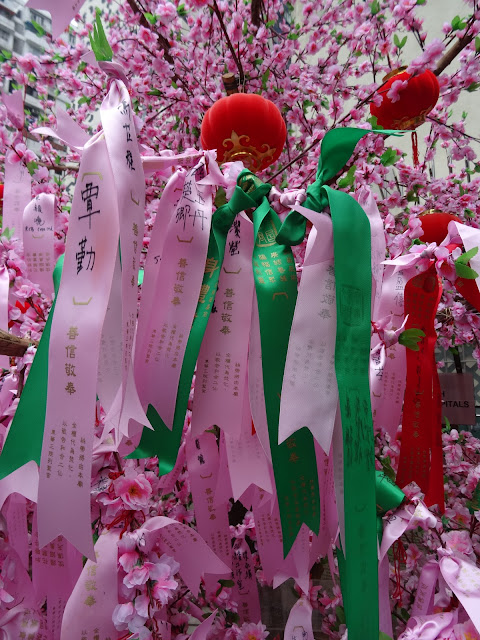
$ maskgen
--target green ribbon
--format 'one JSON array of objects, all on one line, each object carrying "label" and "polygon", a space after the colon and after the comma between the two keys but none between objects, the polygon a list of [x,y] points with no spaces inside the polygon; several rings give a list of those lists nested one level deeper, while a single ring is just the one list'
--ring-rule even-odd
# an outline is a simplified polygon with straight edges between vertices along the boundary
[{"label": "green ribbon", "polygon": [[254,231],[253,269],[259,314],[263,381],[270,446],[282,528],[284,556],[288,554],[303,523],[318,534],[320,522],[320,504],[316,461],[313,438],[309,430],[304,426],[280,445],[278,443],[278,429],[282,383],[290,333],[297,295],[297,279],[293,255],[289,246],[278,244],[275,239],[281,224],[279,217],[271,207],[266,197],[271,188],[270,184],[264,184],[249,171],[243,170],[237,179],[252,199]]},{"label": "green ribbon", "polygon": [[[315,184],[308,186],[305,207],[321,212],[329,204],[333,224],[335,277],[336,281],[337,326],[335,356],[335,365],[343,430],[345,538],[343,542],[346,554],[342,585],[349,640],[362,640],[379,637],[378,607],[377,528],[373,429],[370,400],[369,369],[371,321],[371,242],[369,221],[361,206],[347,193],[333,190],[325,184],[333,179],[348,161],[358,141],[372,130],[344,128],[328,131],[323,139]],[[292,211],[287,217],[276,240],[286,244],[299,244],[304,238],[306,221],[299,212]],[[396,134],[399,132],[381,131],[382,134]]]},{"label": "green ribbon", "polygon": [[[187,343],[179,381],[172,430],[168,428],[153,405],[149,403],[146,414],[154,430],[144,428],[139,445],[128,457],[136,459],[157,456],[159,463],[159,475],[165,475],[173,469],[176,461],[181,440],[192,380],[197,359],[214,300],[224,256],[227,234],[237,214],[251,206],[251,200],[238,185],[230,201],[216,210],[213,214],[207,254],[208,271],[205,271],[202,284],[208,286],[208,295],[201,297],[198,302],[194,319]],[[212,264],[215,268],[212,274]]]},{"label": "green ribbon", "polygon": [[50,334],[56,299],[60,282],[64,259],[64,254],[58,258],[53,273],[55,299],[53,303],[38,346],[29,374],[13,419],[11,427],[0,456],[0,480],[33,459],[40,466],[45,420],[47,398],[48,364]]},{"label": "green ribbon", "polygon": [[402,490],[382,471],[376,470],[375,475],[376,491],[377,531],[379,543],[381,543],[383,532],[383,517],[387,512],[397,508],[402,504],[406,497]]}]

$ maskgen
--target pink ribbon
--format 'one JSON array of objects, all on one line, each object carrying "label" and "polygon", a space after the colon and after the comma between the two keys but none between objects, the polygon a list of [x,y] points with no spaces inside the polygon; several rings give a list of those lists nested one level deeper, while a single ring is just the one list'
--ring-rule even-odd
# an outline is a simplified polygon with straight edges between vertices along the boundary
[{"label": "pink ribbon", "polygon": [[82,571],[82,555],[60,535],[42,549],[39,548],[38,539],[37,518],[35,513],[32,528],[32,579],[36,595],[39,602],[46,598],[47,602],[47,618],[46,623],[47,631],[51,640],[60,640],[62,619],[67,601]]},{"label": "pink ribbon", "polygon": [[437,640],[440,634],[452,626],[454,619],[454,615],[451,611],[427,616],[413,616],[409,619],[406,630],[399,636],[398,640]]},{"label": "pink ribbon", "polygon": [[[206,287],[201,291],[204,269],[218,269],[215,264],[206,265],[206,259],[212,212],[212,186],[202,184],[201,178],[205,170],[205,158],[201,158],[200,162],[186,174],[182,193],[170,217],[166,231],[164,247],[155,285],[154,305],[149,310],[149,322],[144,324],[143,335],[139,335],[138,365],[136,369],[136,380],[143,405],[152,404],[168,427],[172,428],[179,380],[184,355],[199,296],[208,293]],[[157,384],[161,378],[162,384]]]},{"label": "pink ribbon", "polygon": [[228,516],[227,501],[220,504],[214,504],[214,495],[218,477],[219,465],[219,455],[215,435],[211,433],[204,433],[195,438],[191,433],[186,441],[186,449],[187,463],[198,531],[208,545],[227,566],[231,568],[231,545]]},{"label": "pink ribbon", "polygon": [[[7,266],[5,264],[0,267],[0,328],[7,332],[8,332],[8,323],[9,319],[8,314],[8,308],[9,288],[10,280]],[[10,361],[9,357],[5,355],[0,355],[0,368],[10,370]]]},{"label": "pink ribbon", "polygon": [[329,453],[331,443],[338,401],[338,392],[334,365],[335,359],[336,308],[335,281],[333,267],[333,235],[331,217],[295,204],[294,209],[309,219],[314,226],[309,235],[295,312],[291,329],[282,388],[279,424],[279,444],[305,425],[325,451]]},{"label": "pink ribbon", "polygon": [[302,597],[295,603],[290,611],[286,624],[284,634],[284,640],[314,640],[312,625],[312,608],[307,598]]},{"label": "pink ribbon", "polygon": [[88,559],[66,605],[61,630],[61,640],[67,640],[84,636],[90,640],[94,640],[95,636],[102,638],[117,638],[118,634],[112,620],[113,611],[118,603],[118,572],[117,568],[118,560],[118,548],[119,530],[112,529],[104,531],[97,541],[95,547],[95,561]]},{"label": "pink ribbon", "polygon": [[7,505],[3,510],[7,524],[8,538],[12,547],[18,554],[27,572],[29,568],[29,547],[27,523],[27,519],[26,502],[25,497],[16,493],[10,495]]},{"label": "pink ribbon", "polygon": [[216,608],[200,625],[198,625],[190,637],[190,640],[206,640],[209,633],[214,623],[217,612]]},{"label": "pink ribbon", "polygon": [[255,292],[254,293],[250,330],[249,356],[248,359],[248,380],[249,398],[254,427],[267,459],[271,462],[271,454],[266,411],[265,398],[263,384],[262,359],[258,307]]},{"label": "pink ribbon", "polygon": [[[14,231],[14,236],[22,241],[22,219],[24,210],[31,198],[31,179],[27,168],[23,162],[12,163],[6,160],[4,167],[4,186],[2,231],[8,228],[10,231]],[[13,145],[23,140],[22,132],[24,125],[24,110],[23,91],[15,90],[10,94],[2,93],[2,101],[7,110],[7,114],[13,126],[18,130],[12,141]]]},{"label": "pink ribbon", "polygon": [[[405,321],[404,312],[404,291],[406,283],[412,274],[411,269],[394,273],[389,267],[385,271],[381,297],[373,319],[381,328],[382,336],[378,332],[373,334],[371,344],[372,348],[370,363],[370,380],[372,411],[374,426],[383,428],[394,438],[400,421],[403,403],[406,379],[406,359],[405,348],[397,343],[399,333]],[[388,355],[382,343],[381,337],[388,346]]]},{"label": "pink ribbon", "polygon": [[384,519],[384,529],[379,554],[379,561],[385,557],[388,550],[393,544],[397,540],[401,537],[405,531],[411,530],[420,527],[425,530],[436,526],[437,520],[435,516],[429,511],[422,501],[418,500],[415,504],[411,504],[401,507],[388,517]]},{"label": "pink ribbon", "polygon": [[39,285],[42,292],[45,296],[51,299],[54,291],[52,275],[54,264],[54,223],[56,200],[53,194],[42,193],[34,198],[25,208],[23,215],[23,232],[24,254],[29,279],[34,283]]},{"label": "pink ribbon", "polygon": [[232,549],[233,579],[235,583],[234,592],[234,599],[237,603],[240,622],[248,622],[258,623],[261,619],[261,611],[254,562],[249,547],[244,538],[237,538],[234,543]]},{"label": "pink ribbon", "polygon": [[145,182],[129,92],[126,86],[128,82],[120,64],[102,61],[99,65],[109,76],[109,91],[102,103],[100,113],[115,184],[119,218],[122,265],[121,275],[122,289],[122,389],[119,419],[119,433],[129,436],[129,419],[134,419],[143,424],[149,423],[139,401],[133,374],[132,354],[137,320],[138,276],[143,240],[145,197]]},{"label": "pink ribbon", "polygon": [[274,491],[271,480],[268,461],[256,433],[252,433],[252,421],[248,397],[245,393],[243,401],[243,407],[240,412],[241,422],[241,432],[238,438],[228,432],[224,432],[226,450],[228,462],[228,467],[234,500],[239,500],[251,485],[255,485],[273,495]]},{"label": "pink ribbon", "polygon": [[117,251],[118,233],[118,219],[115,205],[113,177],[103,134],[96,134],[84,150],[70,216],[69,241],[66,248],[64,266],[52,324],[49,351],[49,362],[56,365],[49,368],[45,427],[41,458],[38,509],[39,545],[43,547],[61,533],[87,557],[94,558],[90,514],[90,481],[96,399],[96,385],[101,333],[106,311]]},{"label": "pink ribbon", "polygon": [[440,558],[439,563],[440,571],[448,586],[454,593],[466,611],[477,630],[480,634],[480,569],[470,560],[463,554],[440,548],[437,551]]},{"label": "pink ribbon", "polygon": [[88,142],[89,136],[63,108],[56,106],[56,128],[46,127],[39,127],[33,130],[32,133],[58,138],[66,144],[77,151],[81,151]]},{"label": "pink ribbon", "polygon": [[242,426],[242,409],[247,392],[246,381],[247,361],[249,342],[249,325],[253,300],[253,276],[251,266],[251,259],[253,248],[253,225],[246,215],[240,214],[235,219],[227,235],[225,255],[214,304],[200,350],[196,373],[196,388],[192,418],[192,433],[197,436],[213,424],[219,425],[225,433],[238,439]]},{"label": "pink ribbon", "polygon": [[136,533],[147,552],[159,543],[163,550],[180,564],[179,572],[186,585],[196,597],[198,591],[201,577],[204,573],[227,576],[231,573],[230,569],[210,548],[197,531],[172,519],[161,516],[156,516],[147,521]]},{"label": "pink ribbon", "polygon": [[2,508],[8,496],[15,492],[24,496],[29,500],[37,503],[38,493],[39,474],[37,465],[33,460],[29,462],[17,469],[6,477],[0,480],[0,509]]}]

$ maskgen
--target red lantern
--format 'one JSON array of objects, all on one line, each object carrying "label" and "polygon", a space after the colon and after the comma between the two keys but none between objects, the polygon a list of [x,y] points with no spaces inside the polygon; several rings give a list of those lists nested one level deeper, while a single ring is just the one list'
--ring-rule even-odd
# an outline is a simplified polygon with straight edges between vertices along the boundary
[{"label": "red lantern", "polygon": [[429,211],[419,216],[419,218],[422,224],[423,234],[420,239],[425,242],[429,243],[436,242],[439,246],[447,235],[449,222],[453,221],[458,222],[462,221],[456,216],[449,213],[434,211]]},{"label": "red lantern", "polygon": [[230,161],[240,160],[253,172],[261,171],[277,160],[281,153],[286,139],[286,126],[278,108],[270,101],[256,94],[247,94],[237,93],[221,98],[205,113],[201,129],[201,144],[204,149],[217,149],[217,158],[219,163]]},{"label": "red lantern", "polygon": [[[370,104],[370,113],[377,118],[377,123],[385,129],[404,129],[409,130],[414,129],[423,123],[427,114],[433,109],[439,99],[439,84],[435,75],[429,70],[413,76],[405,71],[405,66],[388,74],[384,79],[384,83],[378,91],[383,99],[381,105],[377,107],[374,103]],[[399,92],[399,101],[393,102],[386,96],[395,81],[407,81],[408,85]]]}]

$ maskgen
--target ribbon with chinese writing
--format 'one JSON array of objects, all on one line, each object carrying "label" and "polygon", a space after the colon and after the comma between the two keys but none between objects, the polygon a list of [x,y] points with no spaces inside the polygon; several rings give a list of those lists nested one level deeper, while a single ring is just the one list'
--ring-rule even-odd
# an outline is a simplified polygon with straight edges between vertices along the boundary
[{"label": "ribbon with chinese writing", "polygon": [[101,334],[107,307],[117,252],[119,229],[113,176],[103,132],[94,136],[84,148],[72,205],[63,271],[52,322],[48,356],[49,362],[45,424],[40,469],[38,504],[38,531],[40,548],[62,533],[83,555],[94,559],[90,512],[90,480],[94,433],[92,429],[96,407],[96,385]]},{"label": "ribbon with chinese writing", "polygon": [[[344,465],[344,515],[345,525],[344,546],[346,562],[342,583],[348,630],[350,640],[378,637],[378,596],[377,541],[373,429],[370,401],[369,377],[372,271],[371,266],[371,237],[369,220],[359,204],[348,194],[330,189],[326,184],[333,181],[350,157],[358,141],[369,132],[365,130],[346,128],[328,131],[322,143],[316,181],[308,187],[305,207],[321,211],[329,204],[333,226],[334,258],[335,270],[337,319],[335,362],[343,433]],[[292,211],[286,219],[277,240],[290,244],[299,244],[304,237],[306,220],[298,211]]]},{"label": "ribbon with chinese writing", "polygon": [[401,488],[414,480],[424,493],[427,506],[437,504],[442,511],[444,503],[442,450],[441,443],[441,397],[434,355],[436,340],[436,332],[434,327],[435,317],[442,289],[433,261],[428,269],[410,279],[405,288],[405,313],[408,317],[406,330],[414,328],[422,330],[426,336],[419,342],[419,351],[407,350],[407,377],[403,411],[401,451],[396,481]]},{"label": "ribbon with chinese writing", "polygon": [[214,300],[224,256],[227,234],[237,214],[251,206],[251,201],[240,187],[236,187],[230,202],[217,209],[213,214],[204,273],[199,297],[182,364],[176,399],[172,429],[169,428],[151,402],[148,406],[147,416],[154,430],[144,429],[139,445],[129,457],[134,458],[159,457],[159,474],[163,475],[170,472],[174,468],[181,439],[193,375],[198,355]]},{"label": "ribbon with chinese writing", "polygon": [[[143,239],[142,232],[144,224],[145,192],[145,178],[142,165],[128,86],[128,81],[121,66],[117,63],[101,61],[98,66],[109,76],[109,90],[102,103],[100,112],[110,162],[114,177],[120,227],[122,310],[122,386],[118,410],[118,427],[121,434],[128,435],[129,419],[145,422],[145,415],[139,401],[134,381],[132,355],[137,315],[138,275]],[[99,214],[98,209],[91,214]]]}]

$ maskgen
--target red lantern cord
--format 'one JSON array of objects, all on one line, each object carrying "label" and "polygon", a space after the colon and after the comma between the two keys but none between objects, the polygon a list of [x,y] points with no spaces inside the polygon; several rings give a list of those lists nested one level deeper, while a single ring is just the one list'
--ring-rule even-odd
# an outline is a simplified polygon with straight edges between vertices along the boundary
[{"label": "red lantern cord", "polygon": [[418,167],[419,165],[418,144],[418,139],[416,131],[412,131],[411,138],[412,138],[412,142],[413,158],[414,167]]},{"label": "red lantern cord", "polygon": [[406,552],[403,544],[400,539],[394,543],[393,548],[394,571],[395,573],[395,589],[392,595],[394,598],[399,599],[402,594],[400,567],[401,564],[406,564],[407,558]]}]

